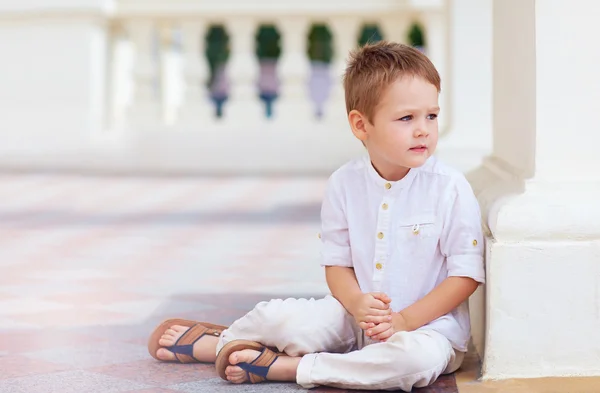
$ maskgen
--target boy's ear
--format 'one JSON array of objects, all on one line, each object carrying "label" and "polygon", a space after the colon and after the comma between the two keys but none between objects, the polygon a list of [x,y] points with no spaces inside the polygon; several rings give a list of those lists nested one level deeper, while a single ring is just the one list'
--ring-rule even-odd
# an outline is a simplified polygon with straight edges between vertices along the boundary
[{"label": "boy's ear", "polygon": [[356,110],[352,110],[348,115],[348,119],[353,133],[355,137],[364,142],[367,138],[367,132],[366,125],[368,121],[366,117],[363,114]]}]

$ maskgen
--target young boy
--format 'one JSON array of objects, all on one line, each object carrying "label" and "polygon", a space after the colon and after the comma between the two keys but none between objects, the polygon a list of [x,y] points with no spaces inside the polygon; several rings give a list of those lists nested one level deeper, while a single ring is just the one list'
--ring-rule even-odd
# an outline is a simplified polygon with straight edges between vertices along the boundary
[{"label": "young boy", "polygon": [[434,65],[418,50],[400,44],[381,42],[365,46],[352,54],[344,79],[348,117],[353,133],[366,147],[368,157],[347,163],[330,176],[322,208],[322,260],[331,294],[323,299],[279,299],[261,303],[228,328],[198,324],[189,329],[169,321],[159,327],[151,341],[151,353],[160,360],[215,361],[221,377],[231,382],[294,381],[306,388],[322,385],[347,389],[390,390],[400,389],[405,391],[432,384],[441,374],[455,372],[461,365],[470,336],[468,298],[484,280],[483,253],[479,206],[468,183],[462,174],[445,166],[432,157],[437,145],[440,79]]}]

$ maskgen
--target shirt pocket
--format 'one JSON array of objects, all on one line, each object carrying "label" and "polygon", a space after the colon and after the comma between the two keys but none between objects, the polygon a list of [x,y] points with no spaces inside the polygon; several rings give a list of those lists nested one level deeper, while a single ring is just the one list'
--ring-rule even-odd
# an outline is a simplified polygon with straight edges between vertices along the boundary
[{"label": "shirt pocket", "polygon": [[395,238],[396,242],[396,248],[403,256],[407,256],[423,258],[433,258],[438,245],[440,231],[435,214],[421,214],[404,217],[398,221],[395,230],[396,234]]}]

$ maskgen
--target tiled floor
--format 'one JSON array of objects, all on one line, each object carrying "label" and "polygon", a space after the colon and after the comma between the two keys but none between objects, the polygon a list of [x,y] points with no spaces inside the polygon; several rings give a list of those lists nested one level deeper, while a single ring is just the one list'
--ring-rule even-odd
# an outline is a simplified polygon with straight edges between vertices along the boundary
[{"label": "tiled floor", "polygon": [[[146,340],[153,327],[164,318],[174,316],[226,324],[241,316],[260,300],[290,296],[320,296],[327,291],[318,259],[318,214],[325,178],[228,178],[92,178],[44,175],[1,175],[0,183],[0,393],[77,392],[290,392],[302,390],[293,384],[273,384],[234,386],[221,380],[210,365],[178,365],[158,363],[146,352]],[[419,393],[457,392],[456,380],[461,392],[494,391],[474,381],[478,367],[477,359],[472,357],[460,373],[442,378],[433,386]],[[334,389],[319,388],[318,392],[340,392]]]}]

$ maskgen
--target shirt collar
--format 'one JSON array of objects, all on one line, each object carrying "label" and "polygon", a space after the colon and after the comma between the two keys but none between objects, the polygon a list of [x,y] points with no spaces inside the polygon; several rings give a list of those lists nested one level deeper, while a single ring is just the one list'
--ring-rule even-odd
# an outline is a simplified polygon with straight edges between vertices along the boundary
[{"label": "shirt collar", "polygon": [[367,169],[369,178],[373,181],[375,185],[383,190],[388,192],[402,189],[408,187],[412,182],[416,176],[419,168],[411,168],[405,176],[401,179],[397,181],[389,181],[381,177],[378,172],[374,168],[370,159],[368,155],[364,157],[365,165]]}]

